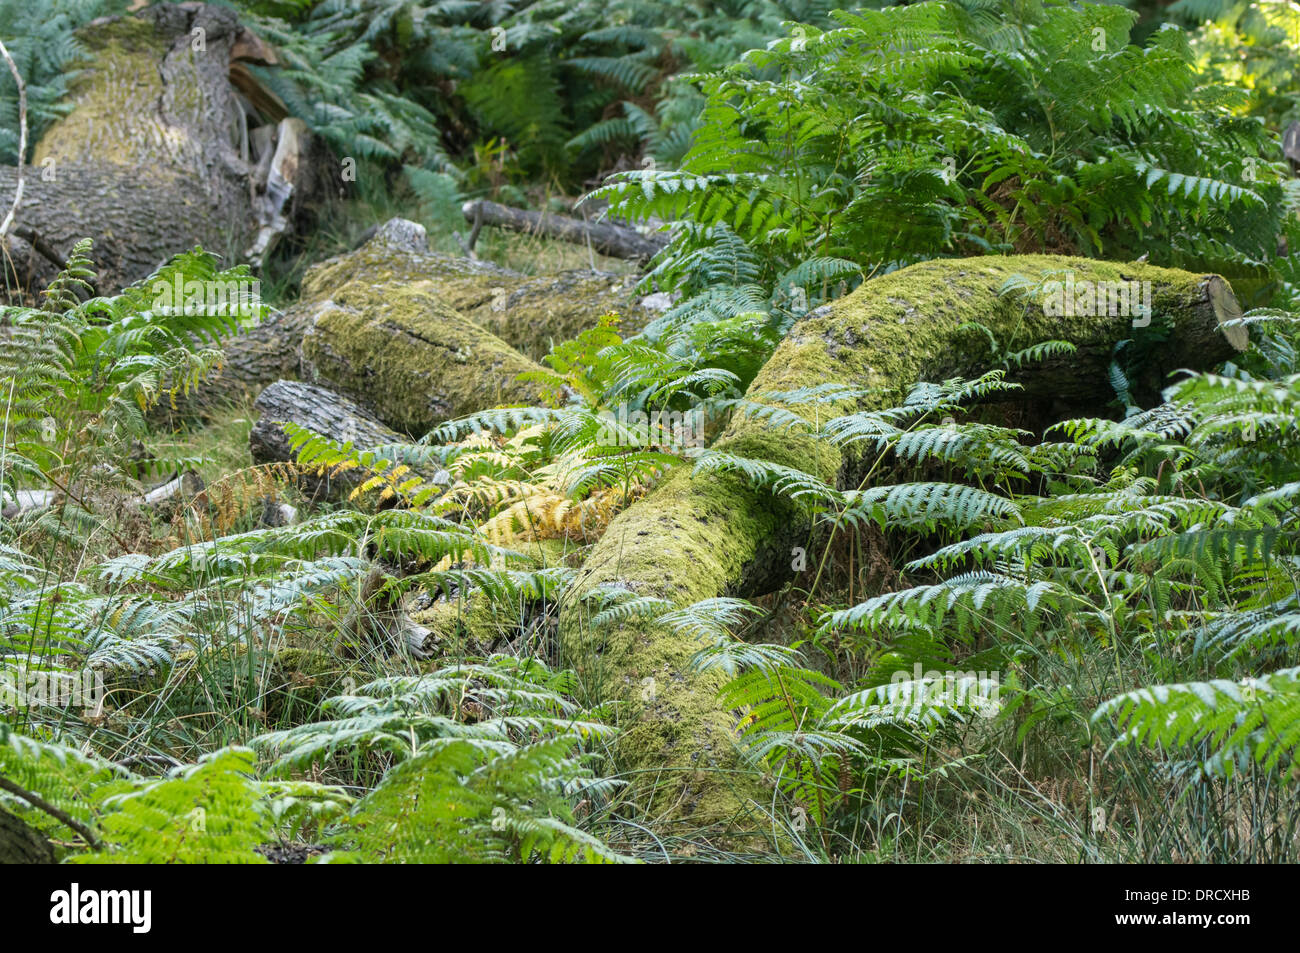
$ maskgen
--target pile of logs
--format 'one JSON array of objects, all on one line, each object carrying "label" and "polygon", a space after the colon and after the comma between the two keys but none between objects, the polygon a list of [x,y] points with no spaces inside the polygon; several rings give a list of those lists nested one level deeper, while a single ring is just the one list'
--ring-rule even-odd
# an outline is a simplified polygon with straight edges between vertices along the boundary
[{"label": "pile of logs", "polygon": [[[168,256],[198,244],[219,250],[232,235],[235,249],[259,258],[293,221],[319,170],[306,129],[254,107],[234,90],[248,75],[238,64],[271,56],[226,8],[182,3],[158,6],[92,26],[85,39],[94,59],[77,83],[71,110],[37,147],[37,165],[56,172],[30,180],[4,250],[9,277],[28,289],[50,274],[78,237],[97,235],[102,290],[145,276]],[[313,267],[297,303],[230,344],[222,376],[207,382],[208,393],[255,390],[260,417],[249,440],[255,461],[290,462],[289,423],[362,449],[415,439],[450,418],[504,404],[537,402],[538,385],[519,378],[538,369],[550,343],[571,338],[610,310],[634,331],[650,314],[633,290],[635,279],[588,271],[530,278],[474,259],[431,253],[421,226],[398,219],[385,224],[359,248]],[[808,514],[730,473],[693,474],[681,466],[617,518],[590,551],[560,614],[561,650],[592,696],[630,703],[617,750],[628,776],[648,779],[646,811],[667,821],[743,826],[765,798],[736,768],[735,716],[717,703],[718,675],[689,665],[699,643],[645,619],[631,619],[594,631],[584,613],[583,594],[606,585],[683,604],[724,595],[762,595],[790,580],[792,548],[809,533]],[[1142,383],[1157,387],[1172,370],[1210,368],[1246,345],[1238,303],[1223,279],[1154,267],[1042,256],[929,261],[877,278],[797,323],[748,389],[749,400],[822,383],[875,395],[820,412],[879,409],[915,382],[978,373],[988,355],[969,346],[971,321],[1018,349],[1065,337],[1077,347],[1068,360],[1049,360],[1017,372],[1020,400],[1050,419],[1096,410],[1111,397],[1107,371],[1116,343],[1134,336],[1132,319],[1114,313],[1063,317],[1001,292],[1013,277],[1071,270],[1081,283],[1150,282],[1160,347],[1152,350]],[[663,248],[663,237],[610,222],[538,215],[478,201],[463,210],[476,231],[486,224],[578,241],[600,253],[644,261]],[[861,481],[861,460],[803,435],[772,437],[758,420],[734,420],[713,446],[806,471],[831,484]],[[365,477],[357,472],[305,481],[308,497],[339,499]],[[0,170],[0,195],[13,191],[17,169]],[[194,28],[205,30],[206,48],[196,52],[190,41]],[[647,677],[658,687],[647,695],[639,690]]]}]

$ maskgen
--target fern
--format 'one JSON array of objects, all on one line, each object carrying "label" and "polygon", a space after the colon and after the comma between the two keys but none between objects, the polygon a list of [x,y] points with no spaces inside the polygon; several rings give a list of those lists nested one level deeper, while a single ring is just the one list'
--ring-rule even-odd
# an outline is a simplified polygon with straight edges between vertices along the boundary
[{"label": "fern", "polygon": [[[1192,265],[1186,235],[1222,243],[1235,257],[1212,266],[1229,275],[1242,275],[1246,259],[1265,259],[1282,224],[1275,211],[1282,186],[1260,127],[1234,120],[1225,87],[1201,83],[1181,30],[1161,29],[1141,48],[1126,43],[1136,15],[1115,5],[1036,0],[992,18],[958,3],[938,2],[832,14],[834,29],[803,23],[795,37],[777,39],[727,67],[692,76],[704,100],[703,124],[677,169],[626,171],[595,192],[624,217],[673,223],[671,244],[656,260],[647,281],[678,291],[684,300],[647,330],[653,340],[676,341],[693,326],[753,312],[778,336],[803,314],[851,290],[863,277],[938,255],[1042,250],[1126,260],[1148,251],[1156,261]],[[1010,364],[1041,355],[1005,355]]]},{"label": "fern", "polygon": [[279,770],[341,757],[382,754],[394,763],[371,792],[356,803],[334,840],[348,851],[334,858],[393,862],[482,862],[538,859],[554,863],[620,861],[625,859],[574,825],[574,807],[608,795],[612,783],[595,778],[585,766],[582,747],[594,739],[609,738],[610,730],[600,723],[582,720],[575,706],[555,691],[564,681],[536,663],[522,666],[508,659],[492,659],[485,664],[447,668],[422,676],[379,680],[327,701],[324,709],[341,714],[336,720],[310,723],[258,738],[255,744],[276,753]]},{"label": "fern", "polygon": [[1169,748],[1205,744],[1215,754],[1215,763],[1230,775],[1237,751],[1266,770],[1291,763],[1300,740],[1300,669],[1289,668],[1255,678],[1150,686],[1109,700],[1096,711],[1095,720],[1115,720],[1121,729],[1120,741],[1164,746]]},{"label": "fern", "polygon": [[270,840],[269,822],[257,808],[258,789],[245,775],[254,769],[251,751],[228,748],[204,757],[198,764],[178,770],[171,778],[141,784],[126,792],[114,792],[111,787],[101,792],[104,815],[101,824],[109,846],[105,852],[80,855],[76,860],[81,863],[266,863],[254,848]]}]

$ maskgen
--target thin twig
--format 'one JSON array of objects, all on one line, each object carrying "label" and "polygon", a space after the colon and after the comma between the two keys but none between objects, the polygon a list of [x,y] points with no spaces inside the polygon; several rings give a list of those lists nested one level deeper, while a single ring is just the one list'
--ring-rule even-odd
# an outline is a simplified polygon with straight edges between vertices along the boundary
[{"label": "thin twig", "polygon": [[65,812],[46,801],[38,795],[23,788],[0,774],[0,788],[28,802],[33,806],[54,818],[82,837],[93,850],[100,851],[103,845],[89,828]]},{"label": "thin twig", "polygon": [[17,67],[9,52],[2,41],[0,41],[0,54],[6,62],[13,77],[18,91],[20,138],[17,160],[17,184],[12,206],[0,226],[0,239],[3,239],[13,222],[20,204],[24,189],[24,160],[27,143],[27,109],[25,84]]}]

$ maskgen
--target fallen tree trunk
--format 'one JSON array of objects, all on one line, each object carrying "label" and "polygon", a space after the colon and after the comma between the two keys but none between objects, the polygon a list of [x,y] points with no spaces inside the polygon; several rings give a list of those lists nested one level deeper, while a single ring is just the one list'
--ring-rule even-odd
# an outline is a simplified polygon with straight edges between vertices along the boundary
[{"label": "fallen tree trunk", "polygon": [[[822,415],[893,406],[914,382],[976,374],[988,366],[987,346],[978,347],[963,324],[979,321],[1009,350],[1061,338],[1078,346],[1076,355],[1019,373],[1024,400],[1055,403],[1059,412],[1102,405],[1110,398],[1107,370],[1116,342],[1146,336],[1161,343],[1146,354],[1146,374],[1158,380],[1173,369],[1210,367],[1245,346],[1245,330],[1219,328],[1241,312],[1223,279],[1137,264],[1129,265],[1042,256],[931,261],[878,278],[796,325],[749,388],[749,399],[817,384],[843,384],[879,395],[852,405],[819,408]],[[589,555],[560,615],[562,652],[597,699],[624,698],[640,712],[619,734],[618,753],[623,768],[644,782],[652,813],[699,828],[753,829],[765,799],[736,768],[735,715],[719,708],[715,694],[722,676],[691,671],[688,662],[701,646],[693,637],[641,619],[593,630],[583,596],[600,586],[615,587],[685,605],[724,594],[747,596],[773,591],[792,576],[792,549],[806,540],[809,524],[803,511],[731,474],[712,473],[693,479],[688,466],[681,466],[647,497],[617,517]],[[1048,317],[1038,305],[999,293],[1008,278],[1068,270],[1091,282],[1150,281],[1153,294],[1150,332],[1135,328],[1131,316]],[[713,445],[733,454],[789,465],[841,486],[860,481],[859,461],[826,444],[741,417]]]},{"label": "fallen tree trunk", "polygon": [[304,277],[299,300],[281,312],[273,314],[252,329],[227,342],[222,370],[207,380],[204,391],[229,395],[238,391],[256,393],[278,380],[299,378],[301,368],[300,346],[318,316],[332,304],[330,293],[351,281],[391,282],[424,280],[463,274],[511,274],[495,266],[428,253],[426,233],[422,225],[395,217],[374,232],[360,247],[351,252],[313,265]]},{"label": "fallen tree trunk", "polygon": [[[292,462],[296,459],[282,424],[288,423],[309,429],[338,443],[351,443],[360,451],[403,441],[403,437],[380,421],[359,405],[329,390],[297,381],[281,380],[272,384],[260,394],[255,403],[260,416],[250,433],[250,448],[253,461],[260,464]],[[315,474],[306,472],[299,477],[299,486],[310,500],[342,500],[371,474],[368,470],[352,469],[336,473]]]},{"label": "fallen tree trunk", "polygon": [[[91,254],[97,271],[96,290],[109,295],[133,281],[144,278],[176,254],[198,245],[208,249],[227,250],[227,234],[239,233],[239,217],[207,206],[191,180],[154,167],[142,169],[138,177],[100,164],[67,162],[57,166],[54,179],[42,180],[29,169],[15,227],[6,240],[6,285],[29,298],[58,273],[75,243],[87,235],[95,239]],[[12,167],[0,167],[0,195],[12,195],[17,175]],[[108,237],[106,226],[113,228],[112,238]]]},{"label": "fallen tree trunk", "polygon": [[522,373],[541,371],[540,367],[499,339],[443,305],[433,282],[381,284],[353,281],[333,291],[329,302],[321,307],[301,346],[304,378],[325,384],[364,404],[386,423],[413,437],[421,436],[443,421],[501,404],[538,402],[542,389],[539,384],[519,382]]},{"label": "fallen tree trunk", "polygon": [[[263,120],[244,106],[229,79],[233,61],[243,57],[265,60],[268,52],[226,7],[194,3],[152,5],[132,15],[95,21],[78,34],[89,58],[71,85],[68,114],[55,123],[36,146],[7,246],[6,288],[29,297],[55,274],[77,240],[92,237],[100,293],[111,293],[146,276],[170,258],[199,244],[233,262],[248,252],[263,254],[299,207],[298,200],[312,171],[300,155],[309,147],[305,128],[293,121],[249,132]],[[0,192],[6,203],[16,187],[17,169],[0,167]],[[274,179],[272,197],[260,177]],[[296,187],[300,194],[285,204]]]},{"label": "fallen tree trunk", "polygon": [[17,816],[0,807],[0,865],[15,864],[54,864],[56,860],[52,845],[47,839]]},{"label": "fallen tree trunk", "polygon": [[560,215],[523,210],[484,200],[477,200],[463,204],[462,212],[468,222],[473,224],[474,232],[469,245],[471,251],[479,229],[484,225],[561,240],[590,247],[595,252],[605,256],[642,261],[649,260],[667,245],[667,236],[656,234],[645,235],[634,228],[607,221],[590,221]]},{"label": "fallen tree trunk", "polygon": [[205,384],[205,393],[231,395],[241,392],[255,393],[277,380],[299,377],[301,370],[299,347],[319,315],[329,307],[334,290],[350,282],[407,283],[428,282],[440,302],[535,361],[543,357],[555,342],[569,340],[608,313],[619,313],[624,334],[638,332],[654,313],[635,291],[636,277],[575,270],[547,276],[525,276],[486,262],[429,252],[422,226],[400,219],[392,219],[358,249],[313,266],[305,276],[299,301],[227,343],[224,367]]}]

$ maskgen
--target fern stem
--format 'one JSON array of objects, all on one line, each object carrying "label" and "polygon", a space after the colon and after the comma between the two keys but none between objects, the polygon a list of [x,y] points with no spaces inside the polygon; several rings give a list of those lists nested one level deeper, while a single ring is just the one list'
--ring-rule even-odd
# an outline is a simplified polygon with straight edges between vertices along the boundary
[{"label": "fern stem", "polygon": [[27,790],[0,774],[0,790],[4,790],[28,802],[33,806],[57,820],[81,836],[92,849],[98,851],[102,849],[102,843],[89,828],[62,810],[46,801],[38,795]]}]

